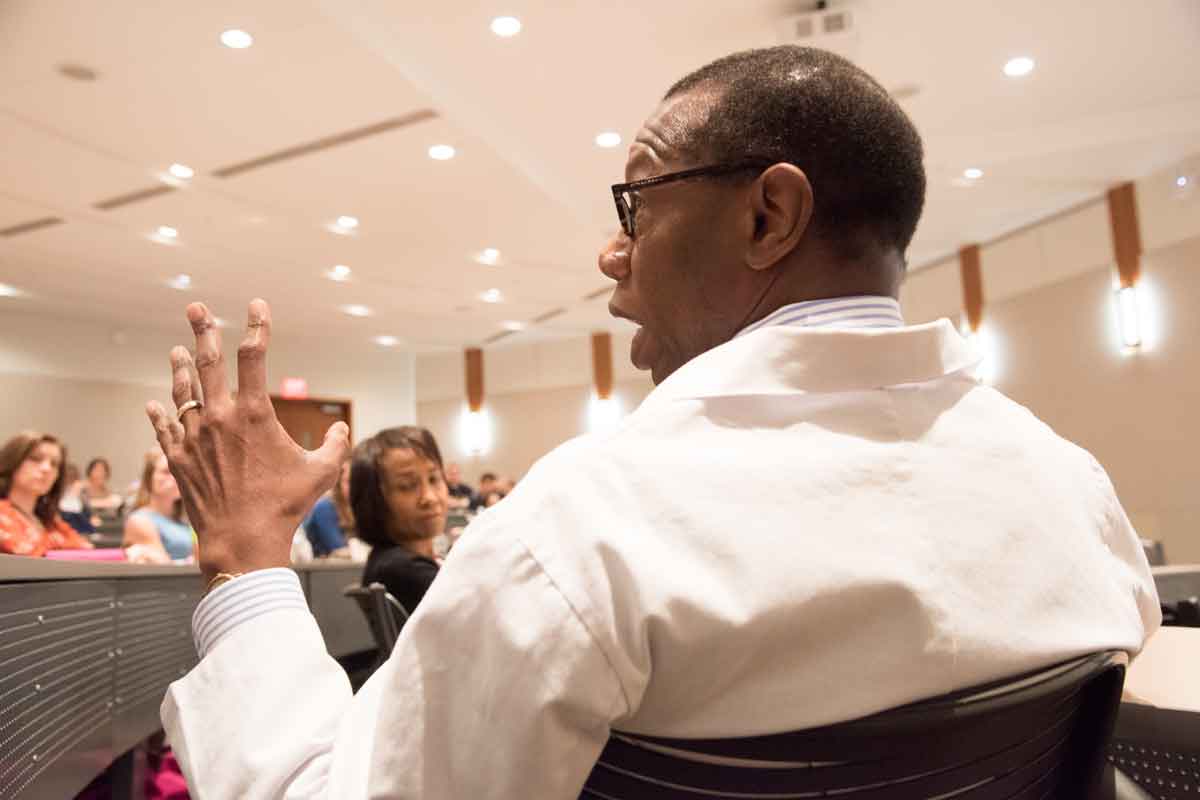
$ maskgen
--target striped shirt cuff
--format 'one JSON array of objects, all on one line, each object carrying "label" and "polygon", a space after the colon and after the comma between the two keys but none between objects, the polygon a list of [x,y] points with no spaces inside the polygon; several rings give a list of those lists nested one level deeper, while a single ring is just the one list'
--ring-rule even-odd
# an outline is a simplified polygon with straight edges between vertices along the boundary
[{"label": "striped shirt cuff", "polygon": [[308,611],[308,605],[296,573],[288,568],[270,568],[251,572],[222,584],[201,600],[194,613],[192,622],[194,643],[201,659],[239,625],[269,612],[288,609]]}]

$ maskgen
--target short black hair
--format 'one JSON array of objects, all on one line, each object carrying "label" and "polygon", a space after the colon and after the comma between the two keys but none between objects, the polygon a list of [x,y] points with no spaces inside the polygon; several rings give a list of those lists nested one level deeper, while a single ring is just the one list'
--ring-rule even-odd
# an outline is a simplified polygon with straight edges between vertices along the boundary
[{"label": "short black hair", "polygon": [[391,535],[391,513],[384,496],[381,463],[386,451],[399,449],[410,450],[432,462],[444,471],[442,457],[435,438],[429,430],[415,426],[400,426],[383,430],[356,446],[352,453],[351,462],[349,502],[353,512],[358,537],[373,547],[395,543]]},{"label": "short black hair", "polygon": [[480,479],[481,483],[484,481],[495,481],[499,479],[496,474],[492,472],[486,472],[482,474]]},{"label": "short black hair", "polygon": [[893,246],[903,255],[911,240],[923,208],[926,183],[921,138],[904,111],[875,79],[843,57],[813,48],[786,45],[735,53],[696,70],[671,87],[664,100],[699,87],[711,87],[720,92],[705,123],[688,133],[684,153],[718,164],[758,158],[794,164],[807,174],[814,193],[813,229],[852,258],[855,238],[863,234],[872,234],[882,246]]}]

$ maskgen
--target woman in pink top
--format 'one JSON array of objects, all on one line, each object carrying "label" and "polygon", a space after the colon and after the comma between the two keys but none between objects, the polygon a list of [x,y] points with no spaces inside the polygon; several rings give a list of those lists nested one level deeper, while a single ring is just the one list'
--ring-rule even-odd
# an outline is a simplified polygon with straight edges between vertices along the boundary
[{"label": "woman in pink top", "polygon": [[0,553],[33,556],[42,556],[52,549],[89,549],[93,546],[58,515],[58,504],[65,485],[61,469],[66,457],[65,448],[53,436],[25,431],[10,439],[0,450]]}]

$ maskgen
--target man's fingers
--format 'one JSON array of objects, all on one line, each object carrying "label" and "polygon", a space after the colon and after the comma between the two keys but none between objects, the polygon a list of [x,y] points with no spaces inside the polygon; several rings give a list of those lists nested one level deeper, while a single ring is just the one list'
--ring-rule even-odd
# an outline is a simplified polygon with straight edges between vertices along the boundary
[{"label": "man's fingers", "polygon": [[266,365],[266,357],[269,345],[271,328],[270,310],[268,304],[262,299],[251,300],[248,310],[246,334],[238,350],[238,390],[240,396],[252,401],[261,402],[268,400]]},{"label": "man's fingers", "polygon": [[[193,400],[203,400],[198,394],[195,371],[191,355],[183,346],[177,346],[171,349],[170,358],[172,373],[172,397],[177,411],[187,403]],[[190,435],[197,431],[200,415],[197,409],[182,414],[183,424],[180,429],[185,431]]]},{"label": "man's fingers", "polygon": [[230,401],[221,346],[220,332],[214,317],[202,303],[192,303],[187,308],[187,317],[195,335],[195,362],[203,392],[205,403],[214,407],[224,405]]},{"label": "man's fingers", "polygon": [[338,469],[348,456],[350,448],[350,441],[349,428],[345,422],[339,421],[330,426],[326,433],[321,447],[311,454],[319,461]]},{"label": "man's fingers", "polygon": [[146,412],[155,431],[158,442],[165,452],[172,452],[174,447],[183,441],[184,431],[182,425],[173,417],[156,401],[150,401],[146,407]]}]

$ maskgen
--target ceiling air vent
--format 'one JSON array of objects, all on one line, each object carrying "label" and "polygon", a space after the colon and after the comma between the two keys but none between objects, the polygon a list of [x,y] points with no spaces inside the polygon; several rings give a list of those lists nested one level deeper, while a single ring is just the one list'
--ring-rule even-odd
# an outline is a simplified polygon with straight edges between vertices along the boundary
[{"label": "ceiling air vent", "polygon": [[57,217],[47,217],[18,224],[6,228],[0,229],[0,236],[7,238],[32,232],[61,224],[65,221]]},{"label": "ceiling air vent", "polygon": [[859,38],[854,16],[850,10],[818,8],[817,10],[790,15],[781,20],[777,27],[779,43],[813,47],[834,52],[847,58],[852,58]]},{"label": "ceiling air vent", "polygon": [[566,313],[567,309],[561,307],[553,309],[533,318],[532,322],[536,324],[542,323]]}]

